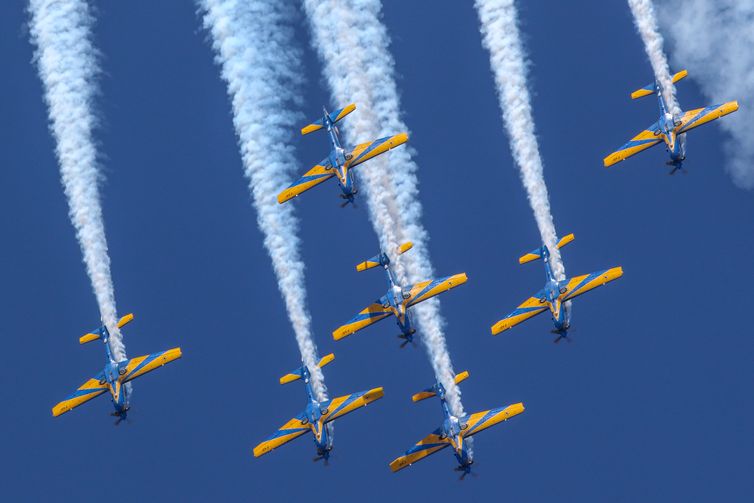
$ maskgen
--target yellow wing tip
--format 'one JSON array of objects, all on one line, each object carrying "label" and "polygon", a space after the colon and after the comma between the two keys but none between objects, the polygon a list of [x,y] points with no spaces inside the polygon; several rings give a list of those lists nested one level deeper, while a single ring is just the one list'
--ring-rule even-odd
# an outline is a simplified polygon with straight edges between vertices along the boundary
[{"label": "yellow wing tip", "polygon": [[540,259],[541,257],[540,255],[531,253],[528,253],[518,259],[520,264],[524,264],[532,261]]},{"label": "yellow wing tip", "polygon": [[416,403],[425,399],[435,396],[434,392],[423,391],[412,395],[412,402]]},{"label": "yellow wing tip", "polygon": [[57,417],[69,411],[71,409],[66,406],[67,405],[61,404],[57,404],[56,406],[52,408],[52,413],[53,417]]},{"label": "yellow wing tip", "polygon": [[270,451],[270,449],[265,447],[264,443],[256,446],[253,450],[253,454],[255,458],[257,458],[265,454]]},{"label": "yellow wing tip", "polygon": [[500,321],[496,323],[491,327],[491,332],[493,336],[495,336],[506,330],[510,328],[505,321]]},{"label": "yellow wing tip", "polygon": [[88,333],[79,338],[79,343],[83,345],[89,342],[96,340],[100,338],[98,334]]},{"label": "yellow wing tip", "polygon": [[394,473],[407,466],[409,466],[399,458],[390,463],[390,468],[393,473]]},{"label": "yellow wing tip", "polygon": [[287,189],[283,191],[277,196],[277,198],[278,204],[282,204],[295,197],[296,197],[296,194],[291,194],[291,190]]},{"label": "yellow wing tip", "polygon": [[370,390],[366,393],[363,397],[365,404],[371,403],[379,399],[383,398],[384,394],[384,387],[378,387]]},{"label": "yellow wing tip", "polygon": [[469,371],[465,370],[456,375],[454,379],[455,384],[459,384],[470,377],[470,375]]},{"label": "yellow wing tip", "polygon": [[468,281],[468,277],[466,273],[460,273],[455,275],[450,278],[451,283],[453,283],[453,286],[457,286],[465,283]]},{"label": "yellow wing tip", "polygon": [[397,146],[403,144],[407,142],[409,138],[407,132],[403,132],[394,136],[393,139],[394,146]]},{"label": "yellow wing tip", "polygon": [[133,321],[134,317],[134,313],[129,313],[120,318],[118,322],[118,328],[121,328],[132,321]]},{"label": "yellow wing tip", "polygon": [[330,353],[322,357],[318,363],[318,367],[321,368],[327,365],[333,361],[334,361],[335,357],[334,353]]},{"label": "yellow wing tip", "polygon": [[352,332],[347,329],[343,328],[340,328],[332,332],[333,340],[338,341],[352,334],[354,332]]}]

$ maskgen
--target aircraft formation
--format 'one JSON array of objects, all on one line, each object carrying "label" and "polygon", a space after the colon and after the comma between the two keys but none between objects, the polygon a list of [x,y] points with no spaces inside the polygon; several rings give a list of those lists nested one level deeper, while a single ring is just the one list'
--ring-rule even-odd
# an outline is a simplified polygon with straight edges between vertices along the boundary
[{"label": "aircraft formation", "polygon": [[[407,241],[393,250],[385,250],[355,266],[358,272],[382,266],[386,275],[388,291],[331,334],[337,341],[393,315],[400,331],[401,347],[412,342],[417,331],[411,316],[411,307],[467,282],[467,275],[463,273],[421,281],[412,285],[401,285],[391,267],[391,263],[414,246]],[[322,118],[300,129],[302,136],[325,128],[331,144],[331,151],[325,158],[288,187],[281,190],[277,198],[279,204],[285,203],[329,179],[335,177],[341,190],[342,206],[353,204],[358,193],[353,168],[407,142],[409,136],[404,132],[349,147],[344,147],[336,124],[356,109],[355,103],[330,113],[324,108]],[[384,397],[383,387],[378,387],[322,401],[318,400],[312,387],[311,370],[304,365],[279,378],[280,385],[301,380],[305,386],[307,396],[306,407],[253,449],[254,456],[259,457],[307,433],[312,433],[316,451],[316,459],[328,462],[333,446],[332,423],[337,419]],[[468,448],[468,437],[525,412],[524,403],[516,403],[457,417],[453,415],[446,399],[446,389],[437,380],[434,385],[412,396],[414,403],[436,396],[441,402],[442,424],[389,464],[391,471],[396,472],[447,447],[452,447],[462,478],[470,472],[474,460]],[[491,326],[491,335],[497,335],[549,309],[554,326],[555,342],[567,338],[571,327],[570,304],[576,297],[623,276],[623,269],[619,266],[565,279],[558,279],[553,271],[549,247],[543,245],[519,258],[520,265],[542,259],[545,271],[545,286],[506,316]],[[80,345],[99,339],[105,344],[105,367],[52,409],[53,416],[58,416],[106,392],[110,393],[118,423],[126,419],[129,408],[129,383],[134,379],[181,357],[181,347],[117,362],[109,345],[110,333],[105,325],[79,338]],[[680,169],[685,158],[684,135],[692,129],[736,111],[738,107],[737,100],[677,114],[672,113],[658,83],[654,82],[633,92],[632,99],[657,94],[661,117],[657,121],[603,160],[604,166],[609,167],[643,150],[664,142],[670,157],[671,174]],[[576,238],[569,233],[556,244],[559,250]],[[334,354],[327,354],[316,365],[321,368],[334,361]],[[119,319],[118,330],[133,320],[133,313]],[[458,384],[470,376],[467,370],[455,375],[454,382]],[[684,70],[673,75],[673,84],[689,74]]]}]

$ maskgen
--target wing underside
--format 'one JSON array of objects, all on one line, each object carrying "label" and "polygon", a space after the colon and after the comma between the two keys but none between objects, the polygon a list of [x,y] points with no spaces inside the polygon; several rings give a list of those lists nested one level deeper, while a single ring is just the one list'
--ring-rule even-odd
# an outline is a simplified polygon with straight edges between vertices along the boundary
[{"label": "wing underside", "polygon": [[604,158],[603,163],[606,168],[626,159],[663,141],[663,136],[658,123],[656,122],[630,140],[616,151]]},{"label": "wing underside", "polygon": [[303,412],[287,422],[266,440],[257,445],[253,450],[254,456],[259,457],[292,440],[310,431],[310,427],[307,422],[305,413]]},{"label": "wing underside", "polygon": [[465,437],[469,437],[499,423],[507,420],[523,412],[525,408],[521,402],[504,407],[497,408],[475,413],[465,417],[461,420],[462,424],[461,436]]},{"label": "wing underside", "polygon": [[439,428],[418,442],[403,455],[397,458],[390,463],[391,470],[395,472],[439,451],[450,445],[450,441],[446,438],[440,438],[441,430]]},{"label": "wing underside", "polygon": [[404,143],[409,139],[406,133],[399,133],[399,134],[356,145],[349,153],[350,157],[349,167],[354,167],[360,164]]},{"label": "wing underside", "polygon": [[492,335],[496,335],[511,328],[516,325],[537,315],[542,313],[549,309],[549,304],[546,299],[544,291],[542,290],[534,296],[529,298],[521,304],[512,312],[504,318],[496,323],[491,328]]},{"label": "wing underside", "polygon": [[461,273],[435,280],[429,280],[418,283],[411,287],[409,297],[406,302],[407,308],[467,282],[467,277],[465,273]]},{"label": "wing underside", "polygon": [[691,110],[684,113],[681,117],[676,129],[677,134],[682,134],[692,129],[715,120],[721,117],[734,112],[738,110],[738,101],[733,101],[722,104],[714,105],[708,107]]},{"label": "wing underside", "polygon": [[339,340],[358,331],[391,315],[392,311],[389,307],[385,307],[381,302],[375,302],[364,309],[346,324],[333,331],[333,336],[335,340]]},{"label": "wing underside", "polygon": [[321,163],[316,165],[307,172],[278,195],[278,203],[283,203],[297,196],[315,186],[327,180],[335,175],[335,171],[326,157]]},{"label": "wing underside", "polygon": [[355,393],[335,398],[320,405],[328,411],[323,417],[323,422],[328,423],[370,403],[383,397],[384,393],[382,387],[378,387],[370,390]]},{"label": "wing underside", "polygon": [[166,364],[182,357],[182,353],[180,348],[172,348],[172,349],[160,352],[133,358],[129,360],[124,373],[121,379],[122,383],[128,382],[147,373],[157,369]]},{"label": "wing underside", "polygon": [[616,279],[620,278],[623,274],[622,267],[615,267],[610,269],[595,272],[590,274],[579,276],[564,280],[560,284],[561,293],[559,300],[565,302]]},{"label": "wing underside", "polygon": [[52,412],[53,416],[58,416],[69,411],[78,406],[102,394],[107,391],[109,387],[102,372],[94,377],[89,379],[67,398],[53,407]]}]

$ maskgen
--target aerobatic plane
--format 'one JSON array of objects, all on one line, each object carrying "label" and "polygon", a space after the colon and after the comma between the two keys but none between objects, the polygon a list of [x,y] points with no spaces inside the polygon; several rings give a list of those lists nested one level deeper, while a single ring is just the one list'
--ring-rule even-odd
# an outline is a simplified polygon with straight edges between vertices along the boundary
[{"label": "aerobatic plane", "polygon": [[[552,271],[549,259],[550,255],[548,247],[545,245],[519,258],[521,264],[540,259],[544,262],[546,281],[544,288],[521,304],[514,311],[491,327],[492,334],[496,335],[528,319],[549,309],[556,329],[551,332],[558,335],[554,342],[567,337],[570,326],[570,301],[580,295],[588,291],[621,277],[623,273],[622,267],[617,267],[559,281],[555,277]],[[557,244],[557,249],[561,248],[575,239],[574,234],[569,234],[561,239]]]},{"label": "aerobatic plane", "polygon": [[[390,259],[386,253],[381,253],[355,266],[358,272],[376,267],[382,266],[387,274],[388,290],[386,294],[364,309],[346,324],[333,331],[334,340],[339,340],[358,331],[391,315],[395,316],[401,332],[398,337],[404,339],[401,348],[413,340],[413,335],[416,331],[407,312],[409,308],[419,303],[462,284],[466,283],[467,277],[465,273],[457,274],[439,279],[422,281],[413,285],[404,287],[398,283],[390,267]],[[413,247],[412,242],[406,242],[399,246],[396,254],[401,255]]]},{"label": "aerobatic plane", "polygon": [[[445,398],[445,389],[439,381],[435,385],[411,396],[414,403],[437,395],[440,399],[444,418],[442,425],[417,443],[410,449],[390,463],[391,470],[395,472],[451,445],[459,465],[455,470],[462,472],[461,478],[465,477],[470,471],[474,460],[467,447],[466,439],[488,428],[524,412],[524,403],[519,403],[458,417],[454,416],[451,412]],[[456,375],[454,379],[457,384],[469,377],[468,370]]]},{"label": "aerobatic plane", "polygon": [[343,147],[336,123],[356,109],[355,103],[329,114],[323,106],[323,117],[301,129],[302,136],[325,128],[330,139],[332,149],[328,156],[304,174],[302,178],[296,181],[278,195],[278,203],[283,203],[299,195],[305,191],[335,176],[342,192],[341,197],[345,200],[342,206],[354,202],[354,198],[357,193],[353,175],[352,168],[408,141],[408,136],[405,132],[364,143],[351,147]]},{"label": "aerobatic plane", "polygon": [[[308,402],[304,410],[286,423],[270,437],[256,446],[253,451],[255,457],[259,457],[288,442],[308,432],[313,434],[317,452],[314,462],[324,458],[326,464],[333,448],[332,421],[383,397],[383,388],[380,387],[320,402],[316,400],[311,384],[309,370],[305,365],[279,378],[280,384],[284,384],[303,379],[307,391]],[[320,369],[335,359],[332,353],[323,357],[317,365]]]},{"label": "aerobatic plane", "polygon": [[[660,112],[659,120],[637,135],[615,152],[604,158],[603,162],[605,167],[611,166],[637,153],[660,143],[664,142],[671,159],[666,164],[672,167],[671,174],[680,169],[686,157],[684,137],[679,137],[692,129],[734,112],[739,108],[738,102],[734,101],[691,110],[674,116],[669,109],[659,83],[655,82],[631,93],[631,99],[657,94]],[[672,80],[674,84],[689,74],[685,69],[673,75]]]},{"label": "aerobatic plane", "polygon": [[[110,333],[105,325],[80,337],[79,343],[84,344],[99,339],[104,343],[106,358],[104,370],[88,380],[71,395],[51,409],[53,416],[58,416],[108,391],[111,395],[111,399],[115,410],[111,415],[117,417],[116,425],[126,418],[130,408],[127,383],[182,356],[180,347],[173,348],[165,351],[115,362],[109,343]],[[117,325],[120,329],[133,320],[134,314],[127,314],[120,319]]]}]

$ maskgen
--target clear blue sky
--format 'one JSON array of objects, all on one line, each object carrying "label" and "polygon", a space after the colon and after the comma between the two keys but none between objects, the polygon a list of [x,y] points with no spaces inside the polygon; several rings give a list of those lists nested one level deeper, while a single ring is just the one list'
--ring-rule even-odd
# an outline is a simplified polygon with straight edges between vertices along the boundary
[{"label": "clear blue sky", "polygon": [[[127,351],[134,356],[181,345],[185,358],[134,383],[132,423],[113,428],[109,401],[103,397],[55,420],[49,409],[102,366],[101,347],[79,347],[77,337],[97,324],[98,312],[67,212],[21,1],[5,3],[0,16],[0,139],[0,229],[3,235],[0,298],[3,342],[0,482],[5,500],[76,500],[289,501],[299,498],[345,501],[501,499],[512,501],[751,501],[754,495],[751,467],[754,366],[751,321],[754,231],[752,193],[735,188],[724,170],[723,137],[716,124],[690,134],[688,174],[669,177],[659,147],[606,171],[600,159],[656,118],[655,101],[630,102],[629,92],[651,80],[651,72],[625,3],[594,0],[573,8],[565,2],[526,2],[520,10],[530,56],[533,105],[558,232],[576,232],[577,240],[563,251],[570,275],[622,264],[624,278],[575,302],[573,344],[552,345],[549,319],[541,316],[495,339],[488,328],[543,284],[541,265],[518,266],[516,257],[538,245],[538,234],[504,134],[487,55],[483,52],[472,2],[444,2],[440,9],[423,2],[386,2],[384,20],[391,34],[404,110],[420,169],[420,189],[434,266],[440,274],[468,272],[468,284],[442,297],[449,345],[456,370],[469,369],[472,377],[462,385],[465,407],[472,412],[523,400],[526,413],[475,438],[479,477],[458,483],[451,452],[444,452],[393,475],[387,463],[437,426],[442,416],[436,401],[411,404],[409,395],[433,382],[422,348],[398,350],[397,328],[388,320],[336,344],[328,334],[384,290],[382,274],[355,274],[354,264],[376,253],[376,241],[364,208],[340,210],[335,185],[320,187],[295,202],[301,218],[310,307],[320,353],[337,353],[325,376],[333,396],[383,385],[386,398],[337,422],[334,457],[329,469],[313,463],[314,445],[304,437],[258,460],[250,449],[304,406],[304,390],[296,384],[280,387],[278,377],[297,365],[299,357],[256,222],[241,167],[225,87],[191,2],[101,2],[95,40],[103,55],[101,150],[106,158],[103,199],[118,307],[138,316],[126,332]],[[298,40],[306,50],[308,84],[302,113],[313,117],[329,99],[306,29],[300,24]],[[295,138],[301,172],[323,157],[325,137]],[[686,109],[707,104],[692,78],[679,83],[679,99]],[[747,107],[751,96],[729,96]]]}]

